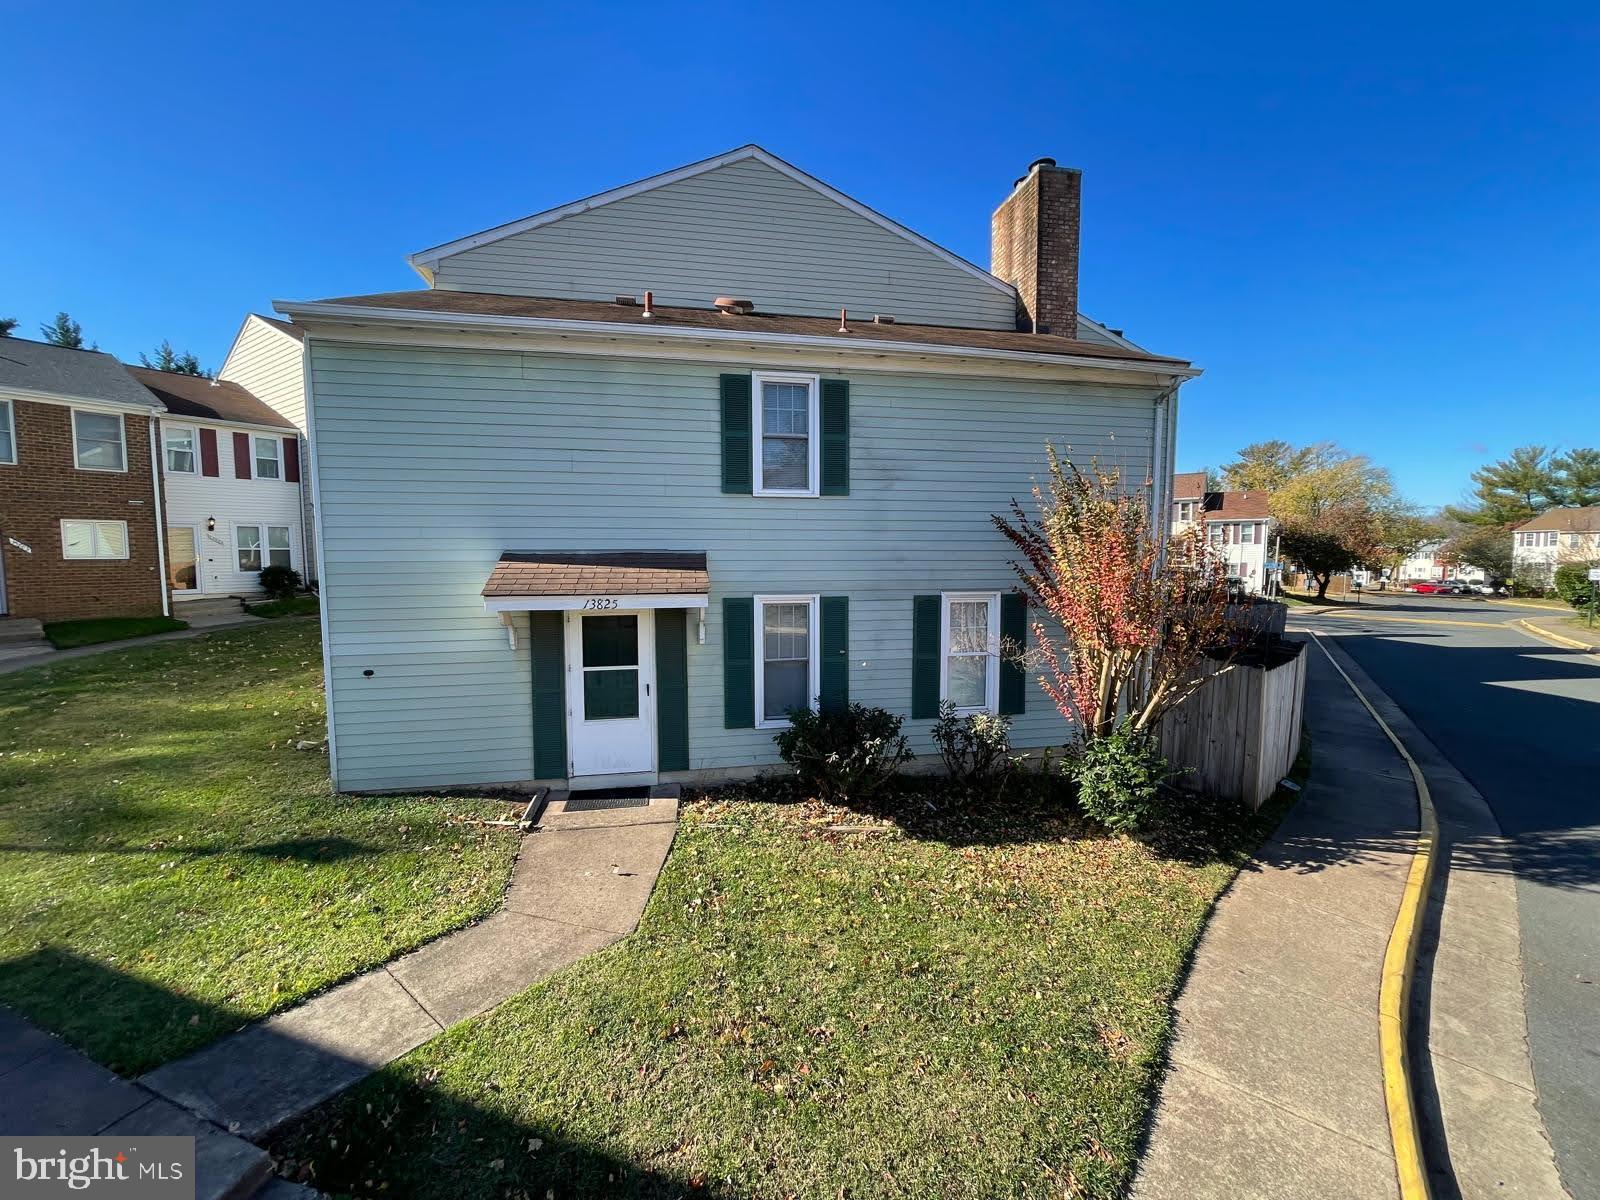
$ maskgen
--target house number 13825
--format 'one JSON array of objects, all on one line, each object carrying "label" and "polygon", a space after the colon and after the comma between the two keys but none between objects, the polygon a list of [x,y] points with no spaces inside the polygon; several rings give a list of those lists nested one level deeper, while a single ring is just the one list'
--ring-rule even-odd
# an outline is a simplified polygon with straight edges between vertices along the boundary
[{"label": "house number 13825", "polygon": [[592,597],[585,600],[582,605],[583,610],[609,610],[618,608],[618,602],[615,598]]}]

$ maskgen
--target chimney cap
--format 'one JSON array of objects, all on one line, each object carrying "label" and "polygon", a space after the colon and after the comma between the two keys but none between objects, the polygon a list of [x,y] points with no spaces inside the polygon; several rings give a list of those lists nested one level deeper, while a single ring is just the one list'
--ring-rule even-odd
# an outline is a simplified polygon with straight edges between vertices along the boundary
[{"label": "chimney cap", "polygon": [[1040,157],[1029,164],[1029,172],[1042,167],[1054,167],[1057,165],[1056,160],[1052,157]]}]

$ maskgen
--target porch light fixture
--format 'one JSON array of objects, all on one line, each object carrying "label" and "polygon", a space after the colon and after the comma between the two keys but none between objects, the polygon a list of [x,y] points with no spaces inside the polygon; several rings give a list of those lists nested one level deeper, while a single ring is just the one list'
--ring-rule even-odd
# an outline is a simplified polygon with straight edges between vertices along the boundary
[{"label": "porch light fixture", "polygon": [[207,531],[214,533],[216,528],[216,517],[208,517],[206,525]]}]

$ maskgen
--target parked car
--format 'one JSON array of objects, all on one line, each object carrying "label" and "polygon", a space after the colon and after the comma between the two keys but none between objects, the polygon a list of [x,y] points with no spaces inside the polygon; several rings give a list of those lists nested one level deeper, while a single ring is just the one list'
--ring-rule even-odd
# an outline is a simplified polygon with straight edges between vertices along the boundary
[{"label": "parked car", "polygon": [[1427,595],[1428,594],[1456,594],[1458,590],[1457,585],[1443,581],[1417,581],[1406,585],[1404,590],[1410,593]]}]

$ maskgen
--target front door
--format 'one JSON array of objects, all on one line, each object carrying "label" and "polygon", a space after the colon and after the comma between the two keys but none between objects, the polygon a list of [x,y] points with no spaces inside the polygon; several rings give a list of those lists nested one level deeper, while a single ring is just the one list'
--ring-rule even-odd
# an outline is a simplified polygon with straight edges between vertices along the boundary
[{"label": "front door", "polygon": [[194,526],[167,526],[168,584],[172,591],[179,594],[192,594],[201,591],[198,563],[197,531]]},{"label": "front door", "polygon": [[654,612],[648,611],[598,614],[574,612],[565,615],[565,644],[568,682],[569,742],[572,776],[611,775],[655,771]]}]

